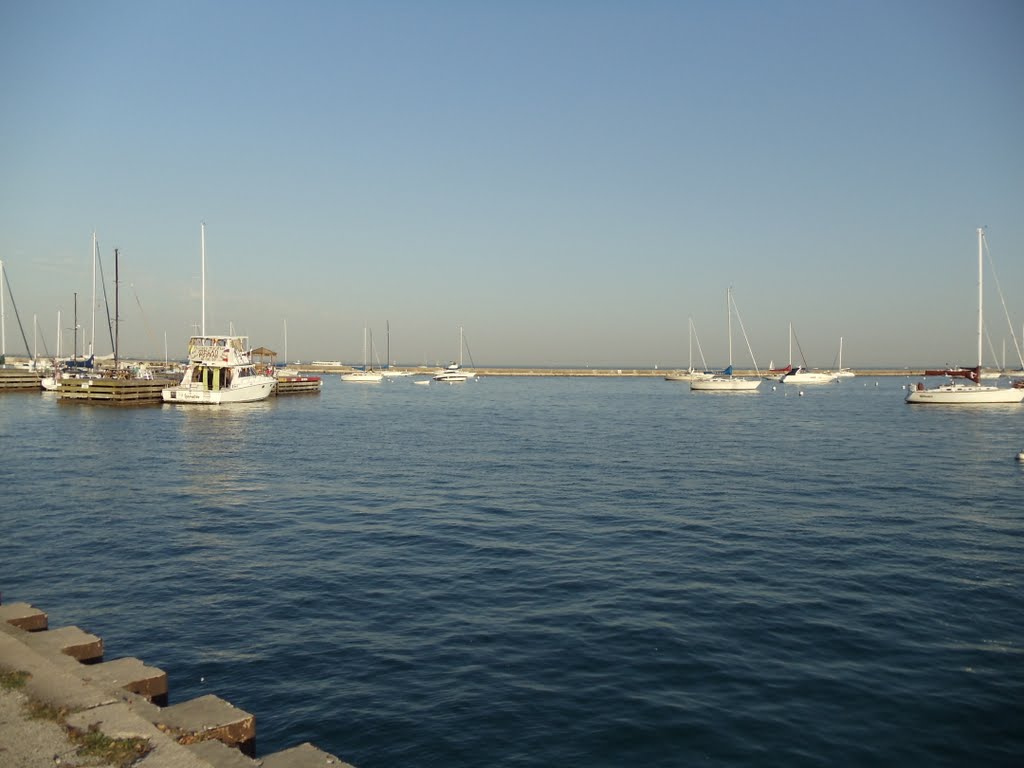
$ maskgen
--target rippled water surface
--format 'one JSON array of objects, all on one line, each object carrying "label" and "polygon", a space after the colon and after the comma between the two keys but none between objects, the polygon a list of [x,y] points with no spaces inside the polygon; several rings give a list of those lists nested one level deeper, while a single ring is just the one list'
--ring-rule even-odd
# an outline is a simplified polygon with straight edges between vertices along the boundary
[{"label": "rippled water surface", "polygon": [[485,379],[463,385],[343,384],[331,377],[321,393],[240,406],[119,409],[64,403],[36,393],[0,393],[0,589],[6,602],[29,601],[50,613],[52,627],[74,623],[104,638],[108,657],[137,656],[169,673],[172,703],[211,692],[256,715],[260,755],[308,740],[362,768],[384,766],[1019,765],[1024,748],[1024,469],[1013,457],[1024,448],[1024,407],[907,407],[898,379],[855,379],[798,393],[764,384],[759,395],[692,393],[684,385],[651,379]]}]

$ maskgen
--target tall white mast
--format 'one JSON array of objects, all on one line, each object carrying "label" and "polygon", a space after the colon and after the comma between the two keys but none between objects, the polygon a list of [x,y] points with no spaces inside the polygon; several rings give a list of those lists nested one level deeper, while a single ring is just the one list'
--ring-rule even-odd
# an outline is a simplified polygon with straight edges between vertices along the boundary
[{"label": "tall white mast", "polygon": [[205,222],[201,222],[201,227],[201,315],[201,335],[205,336],[205,246]]},{"label": "tall white mast", "polygon": [[978,364],[979,372],[982,365],[983,335],[983,310],[982,306],[983,296],[982,280],[983,270],[983,245],[984,233],[983,228],[978,228],[978,303],[978,336],[977,340],[978,356]]},{"label": "tall white mast", "polygon": [[96,276],[97,254],[97,238],[95,230],[92,235],[92,302],[91,306],[92,316],[91,340],[89,346],[89,356],[92,356],[95,352],[96,318]]},{"label": "tall white mast", "polygon": [[459,367],[461,368],[463,364],[463,348],[464,344],[463,337],[463,328],[464,327],[460,326],[460,332],[459,355]]},{"label": "tall white mast", "polygon": [[61,325],[61,312],[58,308],[57,319],[57,349],[56,354],[58,358],[61,356],[61,338],[62,334]]},{"label": "tall white mast", "polygon": [[728,364],[731,369],[733,360],[731,322],[731,285],[727,290],[727,317],[728,339]]},{"label": "tall white mast", "polygon": [[0,356],[6,356],[6,350],[5,317],[4,292],[4,284],[3,261],[0,259]]}]

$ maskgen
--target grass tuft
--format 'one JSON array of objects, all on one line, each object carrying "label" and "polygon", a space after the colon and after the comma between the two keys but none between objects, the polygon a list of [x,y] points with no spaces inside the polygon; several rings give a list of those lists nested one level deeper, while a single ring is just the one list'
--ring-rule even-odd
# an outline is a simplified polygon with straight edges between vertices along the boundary
[{"label": "grass tuft", "polygon": [[28,672],[18,671],[0,670],[0,689],[9,690],[18,690],[23,689],[28,679],[32,676]]}]

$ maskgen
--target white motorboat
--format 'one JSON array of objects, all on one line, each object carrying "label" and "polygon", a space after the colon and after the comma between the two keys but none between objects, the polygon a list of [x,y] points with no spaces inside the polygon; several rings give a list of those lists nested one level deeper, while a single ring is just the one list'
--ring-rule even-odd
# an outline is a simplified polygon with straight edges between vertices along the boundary
[{"label": "white motorboat", "polygon": [[449,383],[463,383],[476,376],[476,371],[464,369],[462,353],[466,345],[464,338],[463,329],[460,325],[459,331],[460,333],[459,360],[451,363],[446,367],[436,371],[432,378],[435,381]]},{"label": "white motorboat", "polygon": [[205,222],[201,228],[201,283],[201,334],[189,338],[188,359],[180,384],[162,389],[163,402],[182,404],[213,405],[254,402],[266,399],[274,390],[277,379],[258,370],[253,361],[247,336],[227,335],[223,336],[207,335],[205,329]]},{"label": "white motorboat", "polygon": [[274,377],[260,373],[251,358],[247,336],[192,336],[189,342],[188,361],[180,384],[162,390],[162,401],[171,403],[212,405],[253,402],[266,399],[273,391],[276,381]]},{"label": "white motorboat", "polygon": [[[925,375],[944,375],[952,378],[949,383],[930,388],[921,383],[912,388],[905,399],[906,403],[917,404],[967,405],[982,404],[1011,404],[1024,402],[1024,388],[1017,387],[1007,388],[981,384],[983,340],[984,327],[983,316],[983,256],[985,240],[983,228],[978,228],[978,309],[977,332],[977,366],[969,369],[925,371]],[[971,380],[970,384],[951,380],[955,378],[965,378]]]},{"label": "white motorboat", "polygon": [[797,341],[798,349],[804,364],[800,366],[792,367],[792,349],[794,334],[792,323],[789,323],[789,363],[788,368],[778,380],[783,383],[799,385],[812,384],[824,384],[837,381],[838,377],[836,373],[829,371],[812,370],[808,368],[798,338]]},{"label": "white motorboat", "polygon": [[808,370],[799,365],[798,367],[785,374],[780,380],[782,383],[802,385],[805,384],[823,384],[835,382],[839,377],[837,373],[832,372]]}]

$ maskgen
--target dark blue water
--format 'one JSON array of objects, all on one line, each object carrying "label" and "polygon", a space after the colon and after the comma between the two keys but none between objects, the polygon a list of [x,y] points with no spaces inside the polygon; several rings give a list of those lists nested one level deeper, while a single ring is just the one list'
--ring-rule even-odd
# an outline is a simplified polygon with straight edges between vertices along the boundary
[{"label": "dark blue water", "polygon": [[1024,448],[1024,407],[948,408],[904,405],[901,379],[853,380],[796,394],[764,385],[760,395],[701,394],[659,379],[488,379],[459,386],[352,385],[330,378],[320,396],[294,396],[247,406],[116,409],[61,402],[34,394],[0,394],[0,589],[6,602],[26,600],[49,612],[52,626],[76,624],[105,638],[107,658],[134,655],[169,672],[172,703],[212,692],[257,716],[260,755],[308,740],[362,768],[378,766],[743,766],[1020,765],[1024,749],[1024,469],[1013,457]]}]

